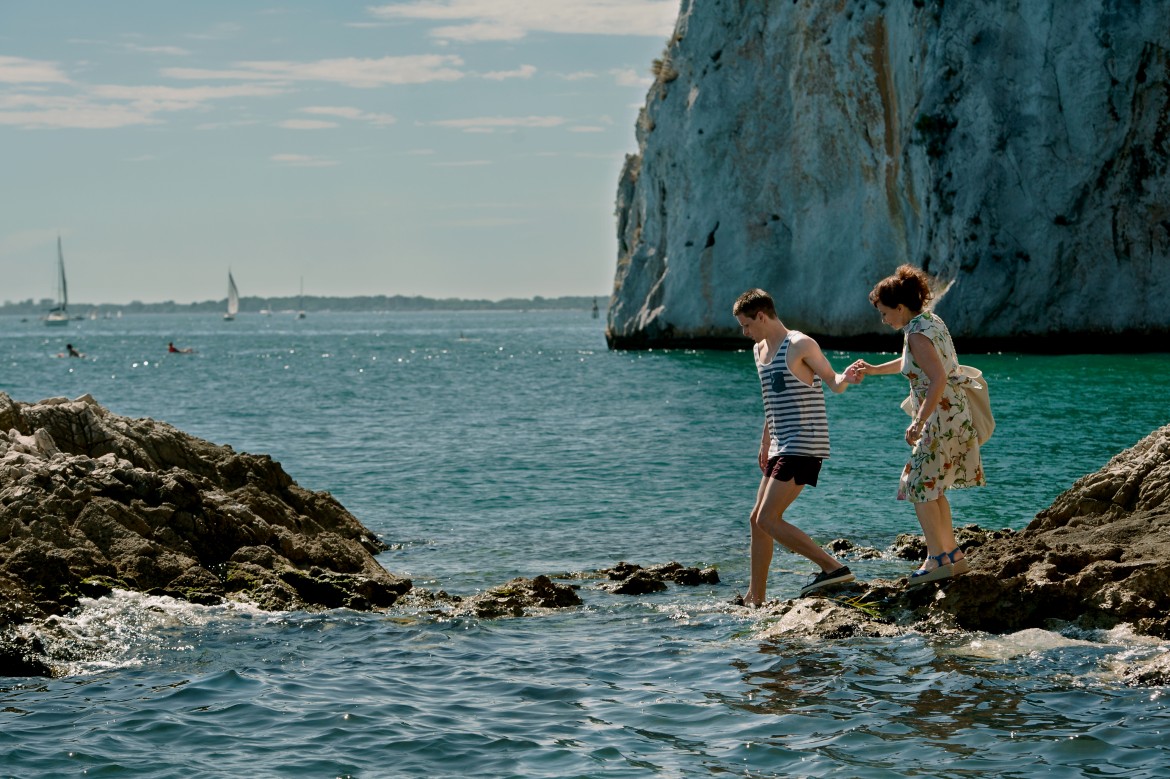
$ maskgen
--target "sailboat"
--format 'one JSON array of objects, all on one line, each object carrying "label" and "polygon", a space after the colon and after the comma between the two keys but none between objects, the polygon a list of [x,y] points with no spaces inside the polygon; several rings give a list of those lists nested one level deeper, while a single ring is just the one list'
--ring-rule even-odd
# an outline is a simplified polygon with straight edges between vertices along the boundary
[{"label": "sailboat", "polygon": [[229,271],[228,295],[227,300],[227,311],[224,316],[225,320],[230,321],[234,320],[239,310],[239,300],[238,291],[230,270]]},{"label": "sailboat", "polygon": [[60,236],[59,235],[57,244],[58,252],[58,282],[57,305],[49,311],[44,320],[46,325],[66,325],[69,321],[67,309],[68,298],[62,248]]},{"label": "sailboat", "polygon": [[303,299],[303,275],[300,280],[300,290],[299,307],[297,315],[297,319],[305,319],[306,315],[304,310]]}]

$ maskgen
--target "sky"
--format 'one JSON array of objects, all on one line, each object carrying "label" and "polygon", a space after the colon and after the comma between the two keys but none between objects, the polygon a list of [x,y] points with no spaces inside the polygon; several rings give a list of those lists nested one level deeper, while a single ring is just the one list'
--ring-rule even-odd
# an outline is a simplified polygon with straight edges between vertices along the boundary
[{"label": "sky", "polygon": [[112,0],[0,0],[0,302],[55,297],[57,238],[62,240],[71,302],[108,303],[217,300],[225,297],[229,269],[243,296],[314,295],[410,295],[473,298],[610,294],[616,263],[615,195],[624,155],[636,152],[635,121],[678,13],[678,0]]}]

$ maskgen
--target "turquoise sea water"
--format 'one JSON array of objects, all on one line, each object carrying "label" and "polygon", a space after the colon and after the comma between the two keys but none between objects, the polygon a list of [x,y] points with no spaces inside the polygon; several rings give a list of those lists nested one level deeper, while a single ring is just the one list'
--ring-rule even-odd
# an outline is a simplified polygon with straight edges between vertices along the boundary
[{"label": "turquoise sea water", "polygon": [[[747,586],[747,517],[759,476],[754,460],[763,413],[749,353],[608,352],[600,323],[583,312],[243,316],[232,324],[204,315],[152,315],[76,323],[65,332],[15,318],[0,320],[0,389],[21,401],[89,393],[118,414],[159,418],[195,435],[245,451],[272,454],[302,486],[330,492],[393,547],[378,559],[424,588],[468,595],[515,577],[593,570],[622,561],[717,566],[722,584],[635,597],[609,595],[584,582],[582,608],[516,619],[455,619],[404,609],[387,614],[262,612],[238,606],[204,607],[128,593],[90,602],[64,622],[59,655],[72,658],[70,676],[53,680],[0,679],[0,777],[428,777],[432,776],[621,777],[1170,776],[1170,714],[1164,689],[1131,689],[1118,683],[1117,667],[1170,648],[1120,629],[1101,634],[1058,630],[940,640],[926,636],[826,641],[765,638],[769,620],[727,603]],[[988,375],[999,427],[984,455],[989,487],[952,493],[957,523],[1020,528],[1073,481],[1170,419],[1170,355],[1039,356],[963,355]],[[892,499],[905,452],[902,379],[888,376],[828,399],[833,450],[817,488],[807,489],[787,516],[821,542],[841,537],[879,548],[917,527],[911,508]],[[773,562],[770,597],[793,598],[812,566],[780,551]],[[883,558],[850,564],[861,577],[897,577],[913,565]],[[68,340],[87,355],[83,360],[55,358]],[[831,352],[839,369],[861,355]],[[196,354],[166,355],[169,340]]]}]

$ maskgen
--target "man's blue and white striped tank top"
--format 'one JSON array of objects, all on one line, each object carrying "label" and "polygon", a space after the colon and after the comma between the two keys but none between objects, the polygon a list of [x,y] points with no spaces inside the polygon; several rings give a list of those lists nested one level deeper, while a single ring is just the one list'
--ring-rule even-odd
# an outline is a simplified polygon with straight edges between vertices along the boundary
[{"label": "man's blue and white striped tank top", "polygon": [[762,388],[765,412],[770,434],[769,458],[783,454],[828,458],[830,453],[828,424],[821,379],[814,375],[812,385],[807,385],[790,372],[787,365],[786,356],[794,331],[789,332],[770,364],[757,366]]}]

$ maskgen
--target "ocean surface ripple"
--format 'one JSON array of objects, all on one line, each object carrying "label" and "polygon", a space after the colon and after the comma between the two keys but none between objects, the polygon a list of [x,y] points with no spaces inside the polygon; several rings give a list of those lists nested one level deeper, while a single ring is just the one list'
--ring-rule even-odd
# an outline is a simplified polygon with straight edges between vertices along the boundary
[{"label": "ocean surface ripple", "polygon": [[[588,312],[520,312],[242,316],[232,324],[192,314],[78,322],[65,333],[8,317],[0,334],[1,389],[20,401],[88,393],[118,414],[158,418],[211,441],[275,457],[303,487],[329,491],[392,546],[380,562],[424,588],[468,595],[518,576],[588,572],[622,561],[717,566],[722,583],[643,596],[611,596],[579,578],[584,607],[492,622],[401,607],[386,613],[265,613],[241,604],[202,606],[129,592],[94,601],[56,622],[48,647],[68,674],[53,680],[0,679],[0,777],[416,777],[449,776],[538,777],[901,777],[1170,776],[1167,690],[1123,686],[1118,671],[1170,647],[1127,630],[1083,631],[1060,625],[1013,634],[834,640],[766,638],[768,619],[728,603],[747,581],[747,516],[758,477],[754,457],[763,415],[748,353],[610,353]],[[1148,390],[1170,381],[1170,355],[1040,356],[963,355],[988,375],[999,426],[984,456],[990,486],[952,494],[957,524],[1020,528],[1073,481],[1168,420],[1164,395]],[[883,550],[897,533],[917,531],[912,511],[893,497],[903,457],[902,381],[891,377],[828,399],[834,452],[817,487],[804,492],[789,517],[822,543],[841,536]],[[792,598],[811,569],[805,561],[779,551],[773,564],[770,596]],[[901,576],[911,563],[885,558],[849,562],[861,577]],[[55,358],[67,339],[87,354],[82,360]],[[167,341],[197,349],[192,355],[167,355]],[[859,355],[829,353],[840,368]]]}]

